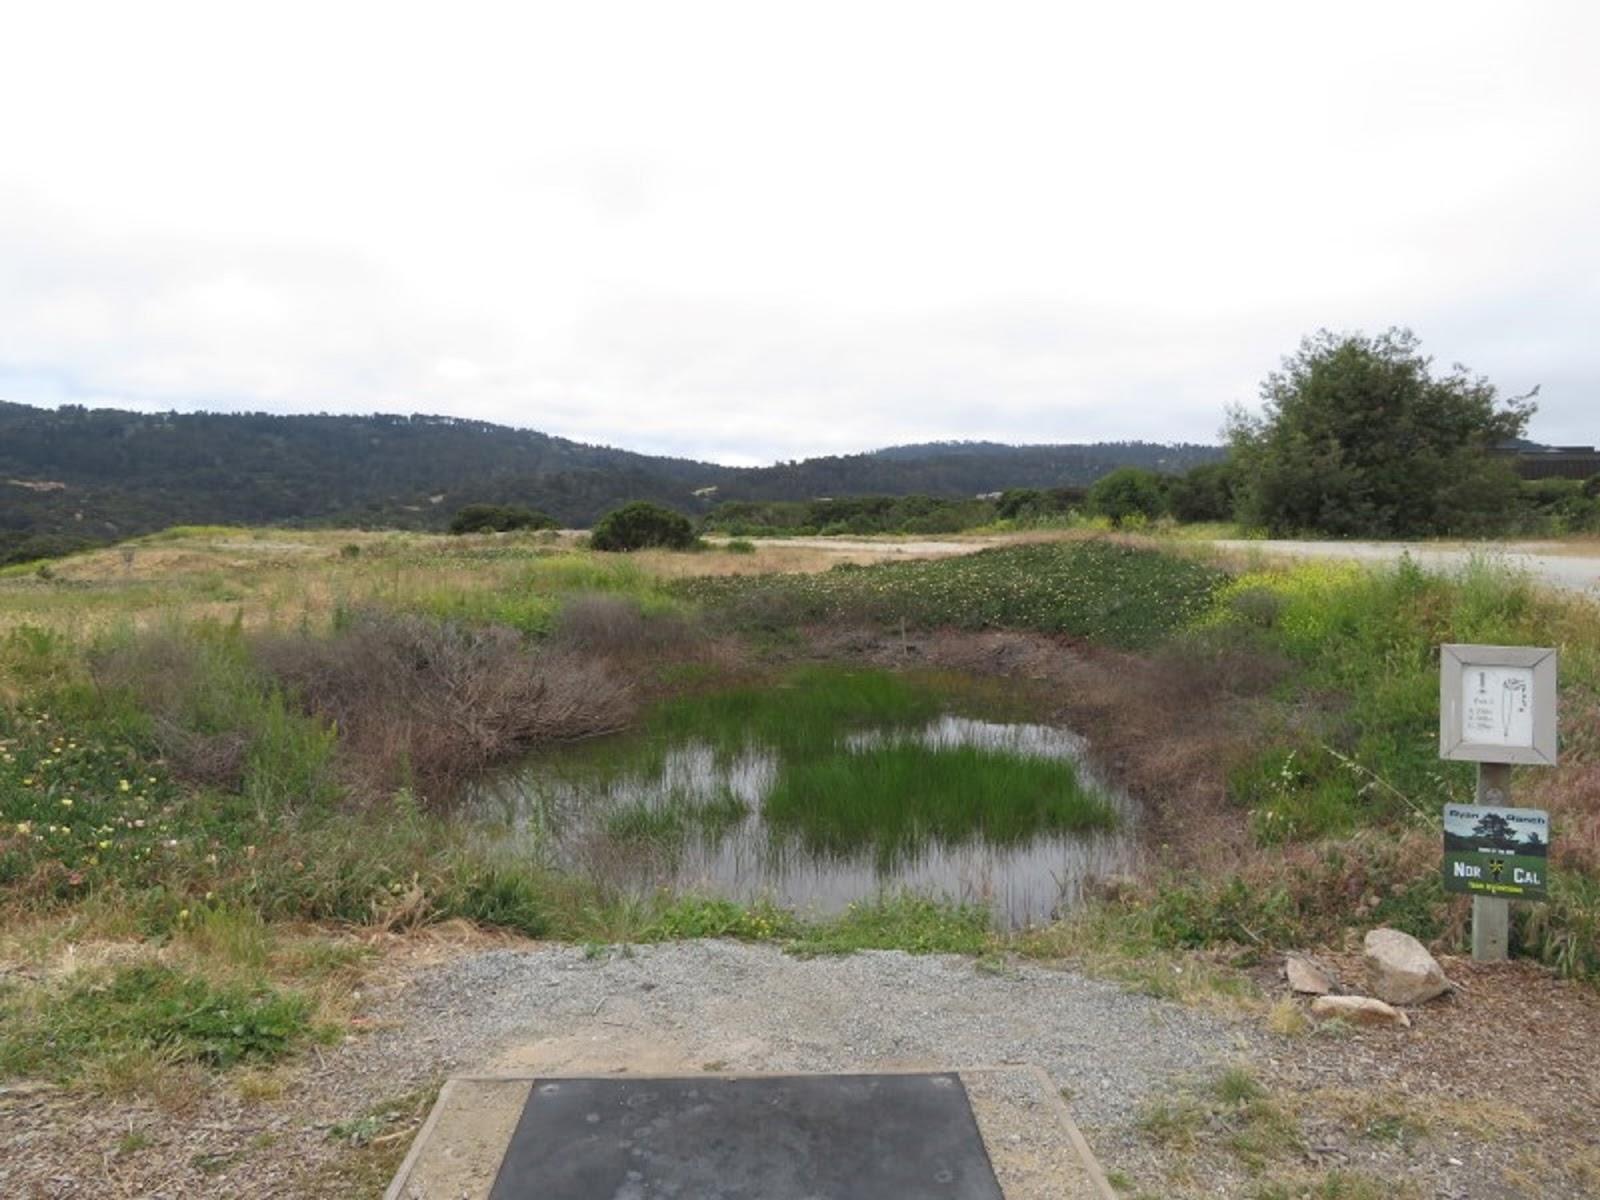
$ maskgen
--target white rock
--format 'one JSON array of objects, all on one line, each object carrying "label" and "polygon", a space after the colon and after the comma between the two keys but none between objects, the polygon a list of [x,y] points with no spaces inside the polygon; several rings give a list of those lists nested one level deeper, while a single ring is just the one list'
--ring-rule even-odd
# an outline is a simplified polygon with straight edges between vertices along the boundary
[{"label": "white rock", "polygon": [[1395,929],[1382,928],[1369,931],[1364,940],[1364,952],[1370,992],[1390,1004],[1419,1004],[1450,990],[1451,985],[1437,962],[1421,943],[1409,935]]},{"label": "white rock", "polygon": [[1285,976],[1290,987],[1294,992],[1315,995],[1324,995],[1336,991],[1336,981],[1332,972],[1314,960],[1298,954],[1289,954],[1285,961]]},{"label": "white rock", "polygon": [[1312,1017],[1321,1020],[1339,1018],[1358,1024],[1409,1027],[1411,1022],[1405,1013],[1381,1001],[1370,997],[1342,995],[1338,996],[1325,995],[1315,998],[1310,1009]]}]

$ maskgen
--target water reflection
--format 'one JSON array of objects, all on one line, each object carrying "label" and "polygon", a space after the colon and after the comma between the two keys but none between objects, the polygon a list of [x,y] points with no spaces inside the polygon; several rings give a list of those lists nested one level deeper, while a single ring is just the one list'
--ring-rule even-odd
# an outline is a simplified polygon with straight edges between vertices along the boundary
[{"label": "water reflection", "polygon": [[[732,756],[695,741],[667,748],[650,768],[616,771],[593,753],[546,756],[479,786],[469,797],[464,816],[506,853],[533,857],[552,867],[581,871],[609,885],[642,895],[663,888],[700,890],[744,901],[767,898],[782,906],[826,915],[891,888],[989,905],[1012,927],[1044,921],[1077,903],[1092,880],[1134,869],[1136,808],[1086,766],[1083,740],[1069,731],[1031,724],[1003,724],[945,716],[914,732],[857,732],[843,739],[844,746],[860,752],[899,739],[913,740],[935,750],[974,746],[1021,756],[1074,761],[1082,782],[1100,794],[1119,814],[1116,832],[1043,835],[1020,845],[990,846],[975,838],[955,846],[928,840],[913,853],[886,864],[870,845],[850,854],[819,854],[765,825],[761,807],[779,779],[780,761],[768,750],[750,745]],[[644,839],[617,837],[613,821],[620,813],[690,811],[713,805],[730,812],[730,797],[745,806],[746,815],[703,828],[692,820],[672,827],[672,835]]]}]

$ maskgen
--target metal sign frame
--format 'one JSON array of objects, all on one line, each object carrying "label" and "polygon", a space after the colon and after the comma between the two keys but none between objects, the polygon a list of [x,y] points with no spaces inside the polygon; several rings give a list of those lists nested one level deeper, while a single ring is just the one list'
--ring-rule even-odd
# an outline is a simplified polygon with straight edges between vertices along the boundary
[{"label": "metal sign frame", "polygon": [[[1554,766],[1557,761],[1557,651],[1552,648],[1447,644],[1440,647],[1440,758],[1478,762]],[[1463,694],[1464,673],[1477,668],[1508,668],[1532,669],[1532,733],[1531,746],[1467,741]]]}]

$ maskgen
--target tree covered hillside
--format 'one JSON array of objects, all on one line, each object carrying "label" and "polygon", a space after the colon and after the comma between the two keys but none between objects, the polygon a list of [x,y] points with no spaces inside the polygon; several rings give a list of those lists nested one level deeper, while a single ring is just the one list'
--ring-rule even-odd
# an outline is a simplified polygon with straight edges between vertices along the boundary
[{"label": "tree covered hillside", "polygon": [[304,523],[442,529],[463,504],[483,503],[532,507],[570,525],[587,525],[616,504],[644,498],[696,515],[725,500],[805,500],[822,495],[899,494],[967,495],[1006,488],[1086,484],[1122,464],[1181,467],[1221,455],[1214,447],[1133,444],[1009,447],[991,443],[941,443],[753,468],[736,468],[589,445],[536,432],[451,417],[141,413],[67,406],[54,411],[0,402],[0,560],[42,556],[181,523]]}]

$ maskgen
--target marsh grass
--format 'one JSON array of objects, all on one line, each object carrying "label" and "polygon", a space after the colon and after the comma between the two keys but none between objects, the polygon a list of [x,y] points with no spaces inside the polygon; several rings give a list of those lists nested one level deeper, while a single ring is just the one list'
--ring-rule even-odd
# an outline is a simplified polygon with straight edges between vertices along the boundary
[{"label": "marsh grass", "polygon": [[897,741],[829,754],[807,755],[785,765],[763,808],[769,827],[781,833],[792,833],[814,855],[848,855],[871,845],[882,867],[909,856],[930,841],[952,846],[976,839],[993,846],[1015,846],[1043,835],[1111,829],[1116,817],[1107,801],[1083,787],[1071,762],[1023,757],[974,745],[935,749],[913,742]]},{"label": "marsh grass", "polygon": [[710,745],[726,760],[753,745],[771,749],[785,756],[826,751],[847,733],[866,729],[909,730],[932,719],[951,706],[975,700],[971,693],[962,694],[953,678],[931,674],[918,675],[834,667],[806,667],[745,685],[706,689],[670,699],[648,713],[641,724],[642,740],[654,750],[692,742]]},{"label": "marsh grass", "polygon": [[[1011,705],[987,689],[943,675],[808,666],[755,684],[691,692],[667,700],[646,714],[637,735],[580,749],[565,766],[541,762],[538,769],[568,771],[599,795],[611,780],[666,780],[668,756],[683,747],[707,747],[723,770],[753,753],[775,759],[776,783],[760,804],[767,834],[815,856],[852,857],[869,849],[885,871],[932,843],[954,846],[980,840],[989,846],[1012,847],[1045,835],[1110,830],[1117,822],[1110,803],[1084,785],[1070,760],[1030,757],[983,746],[930,747],[914,736],[936,718],[952,711],[991,711]],[[665,794],[627,803],[605,814],[601,827],[613,839],[676,845],[692,834],[713,841],[746,818],[749,808],[725,786],[709,781],[713,795],[670,786]]]},{"label": "marsh grass", "polygon": [[657,804],[634,803],[613,810],[606,815],[604,828],[607,835],[617,840],[651,842],[670,847],[679,845],[692,836],[714,842],[750,815],[749,805],[730,793],[725,792],[709,798],[683,794],[670,795]]}]

